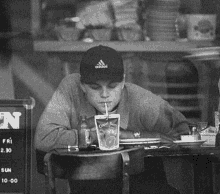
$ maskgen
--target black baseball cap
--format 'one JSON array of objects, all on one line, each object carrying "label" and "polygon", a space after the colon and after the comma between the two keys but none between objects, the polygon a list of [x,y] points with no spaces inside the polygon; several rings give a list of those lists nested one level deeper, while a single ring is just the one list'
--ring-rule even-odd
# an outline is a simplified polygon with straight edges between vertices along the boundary
[{"label": "black baseball cap", "polygon": [[121,82],[123,80],[124,74],[124,69],[123,60],[121,54],[114,49],[106,46],[98,45],[100,46],[97,46],[93,47],[86,51],[82,58],[80,65],[80,69],[81,81],[83,83],[92,83],[100,80],[104,80],[105,81],[109,80],[117,82]]}]

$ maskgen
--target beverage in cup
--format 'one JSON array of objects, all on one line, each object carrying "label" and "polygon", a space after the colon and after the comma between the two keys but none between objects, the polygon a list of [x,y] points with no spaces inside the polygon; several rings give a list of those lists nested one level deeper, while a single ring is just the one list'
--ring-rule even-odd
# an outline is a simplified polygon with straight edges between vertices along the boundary
[{"label": "beverage in cup", "polygon": [[120,119],[120,115],[118,114],[112,114],[110,115],[96,115],[95,118],[95,122],[98,139],[99,147],[100,150],[114,150],[119,148],[119,131]]}]

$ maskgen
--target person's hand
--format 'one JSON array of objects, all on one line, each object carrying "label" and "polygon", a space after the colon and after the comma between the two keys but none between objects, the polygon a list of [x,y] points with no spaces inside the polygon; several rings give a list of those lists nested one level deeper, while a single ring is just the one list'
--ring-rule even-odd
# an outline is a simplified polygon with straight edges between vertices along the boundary
[{"label": "person's hand", "polygon": [[96,144],[97,146],[98,142],[98,141],[96,129],[95,127],[94,127],[90,129],[90,136],[91,144]]},{"label": "person's hand", "polygon": [[177,140],[172,137],[170,137],[164,134],[158,133],[157,137],[158,135],[158,139],[159,137],[161,139],[161,143],[170,144],[174,143],[173,142],[173,141]]},{"label": "person's hand", "polygon": [[94,115],[93,117],[87,118],[87,123],[90,130],[90,136],[91,144],[96,144],[97,145],[98,144],[98,140],[97,135],[95,124]]},{"label": "person's hand", "polygon": [[120,127],[120,131],[119,136],[120,139],[127,139],[134,138],[133,132],[128,130],[124,130],[124,129]]},{"label": "person's hand", "polygon": [[[156,132],[151,132],[145,131],[141,132],[141,138],[159,138],[161,139],[161,143],[165,143],[167,144],[174,143],[172,142],[176,140],[176,139],[167,135],[160,133]],[[134,133],[133,131],[125,130],[121,128],[120,129],[120,139],[125,139],[134,138]]]},{"label": "person's hand", "polygon": [[169,147],[175,148],[178,146],[174,143],[172,142],[176,140],[177,140],[177,139],[167,135],[161,133],[157,133],[157,138],[160,138],[162,140],[159,142],[163,143],[161,144]]},{"label": "person's hand", "polygon": [[95,123],[94,116],[93,117],[87,118],[87,123],[89,128],[91,129],[95,127]]}]

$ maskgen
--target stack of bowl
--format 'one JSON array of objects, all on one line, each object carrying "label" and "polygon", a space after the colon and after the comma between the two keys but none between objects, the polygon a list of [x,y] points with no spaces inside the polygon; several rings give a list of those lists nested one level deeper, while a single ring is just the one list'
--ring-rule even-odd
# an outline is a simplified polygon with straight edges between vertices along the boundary
[{"label": "stack of bowl", "polygon": [[177,36],[176,23],[176,19],[177,19],[180,2],[179,0],[156,0],[149,11],[148,20],[148,26],[147,31],[148,29],[148,35],[151,40],[158,41],[171,41],[176,40]]}]

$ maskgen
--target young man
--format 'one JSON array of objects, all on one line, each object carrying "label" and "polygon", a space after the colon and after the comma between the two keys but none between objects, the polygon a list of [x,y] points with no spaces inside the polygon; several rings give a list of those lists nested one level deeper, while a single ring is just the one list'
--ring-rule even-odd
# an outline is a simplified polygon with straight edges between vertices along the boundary
[{"label": "young man", "polygon": [[72,74],[64,78],[52,97],[41,117],[35,135],[35,147],[40,150],[44,151],[48,151],[52,149],[77,144],[77,135],[76,130],[80,115],[86,115],[89,120],[91,130],[90,134],[93,143],[97,141],[97,136],[95,131],[94,118],[95,115],[105,113],[105,102],[107,103],[109,113],[119,113],[121,118],[120,127],[120,138],[160,138],[165,142],[172,143],[172,140],[179,139],[181,134],[188,134],[189,130],[185,117],[178,111],[172,107],[160,97],[155,95],[149,91],[131,83],[125,83],[124,67],[121,55],[115,50],[111,48],[103,46],[96,46],[85,52],[80,65],[80,74]]}]

